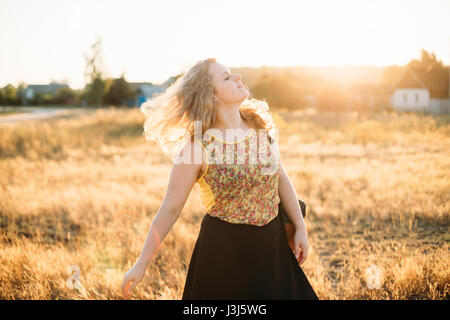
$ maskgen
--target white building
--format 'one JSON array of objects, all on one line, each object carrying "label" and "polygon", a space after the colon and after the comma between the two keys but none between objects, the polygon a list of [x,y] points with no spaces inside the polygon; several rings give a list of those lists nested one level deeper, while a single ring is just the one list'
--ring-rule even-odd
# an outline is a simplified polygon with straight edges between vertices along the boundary
[{"label": "white building", "polygon": [[446,82],[430,84],[432,83],[426,84],[412,71],[407,68],[398,81],[393,87],[393,91],[391,97],[391,106],[398,111],[421,111],[433,114],[450,114],[450,103],[449,78]]}]

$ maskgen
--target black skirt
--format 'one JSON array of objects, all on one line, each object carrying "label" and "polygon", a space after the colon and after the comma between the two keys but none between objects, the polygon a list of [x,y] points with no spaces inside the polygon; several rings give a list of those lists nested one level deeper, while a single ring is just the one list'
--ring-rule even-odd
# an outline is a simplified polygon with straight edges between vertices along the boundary
[{"label": "black skirt", "polygon": [[201,222],[201,228],[194,248],[189,266],[183,293],[182,300],[205,299],[277,299],[298,299],[319,300],[289,246],[283,225],[279,215],[265,226],[258,226],[246,224],[233,224],[207,214],[206,213]]}]

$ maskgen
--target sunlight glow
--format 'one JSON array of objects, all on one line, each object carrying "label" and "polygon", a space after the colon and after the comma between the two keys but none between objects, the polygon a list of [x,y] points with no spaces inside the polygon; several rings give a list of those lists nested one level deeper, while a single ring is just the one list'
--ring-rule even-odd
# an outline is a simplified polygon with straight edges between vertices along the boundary
[{"label": "sunlight glow", "polygon": [[82,88],[85,82],[83,54],[87,52],[90,44],[99,36],[103,36],[103,48],[106,76],[118,77],[124,71],[128,81],[149,81],[161,83],[171,76],[180,72],[198,60],[208,57],[214,57],[231,67],[249,66],[344,65],[374,65],[378,66],[407,63],[410,59],[419,58],[421,48],[431,51],[446,64],[450,64],[450,1],[432,0],[358,1],[354,0],[332,1],[325,0],[311,1],[244,1],[230,0],[225,2],[205,0],[185,1],[105,1],[69,0],[65,1],[47,0],[37,1],[15,0],[2,0],[0,4],[0,44],[0,86],[21,81],[29,83],[47,83],[52,79],[59,81],[66,79],[73,88]]}]

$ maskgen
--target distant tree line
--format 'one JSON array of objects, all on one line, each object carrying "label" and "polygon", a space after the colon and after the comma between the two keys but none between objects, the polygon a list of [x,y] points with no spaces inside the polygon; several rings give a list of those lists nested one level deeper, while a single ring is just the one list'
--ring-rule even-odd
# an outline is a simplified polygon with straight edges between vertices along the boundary
[{"label": "distant tree line", "polygon": [[267,67],[262,67],[263,73],[255,80],[252,74],[242,74],[244,84],[248,78],[252,84],[250,90],[255,98],[266,100],[271,108],[300,109],[312,107],[322,111],[367,110],[379,110],[390,109],[390,95],[394,84],[399,80],[405,69],[410,69],[421,79],[426,83],[448,85],[450,68],[445,65],[432,54],[422,49],[420,59],[411,60],[406,66],[392,66],[384,68],[381,81],[377,83],[370,82],[353,84],[347,87],[336,81],[325,79],[317,75],[303,74],[301,72],[293,73],[289,71],[281,72],[274,71]]},{"label": "distant tree line", "polygon": [[135,93],[122,75],[121,77],[116,79],[110,78],[104,80],[100,78],[94,79],[94,83],[87,85],[85,89],[76,90],[66,86],[60,88],[54,93],[48,93],[35,92],[32,99],[27,99],[25,95],[26,86],[22,82],[17,88],[11,83],[0,89],[0,105],[16,106],[25,105],[71,105],[78,106],[82,105],[84,100],[86,105],[96,106],[109,105],[120,105],[134,98]]},{"label": "distant tree line", "polygon": [[[329,80],[317,75],[305,74],[301,72],[293,72],[289,69],[277,73],[274,68],[263,67],[242,72],[243,82],[249,85],[251,97],[266,100],[272,109],[283,108],[293,110],[297,109],[314,108],[325,111],[360,110],[370,109],[374,110],[390,108],[389,98],[391,86],[396,83],[406,68],[411,68],[420,78],[429,83],[448,83],[449,69],[431,53],[421,49],[421,59],[413,60],[405,66],[392,66],[384,68],[380,83],[359,83],[346,88],[337,81]],[[86,82],[85,88],[80,90],[74,90],[67,86],[60,87],[54,94],[36,92],[32,100],[26,102],[31,105],[81,105],[85,106],[122,105],[128,101],[132,101],[137,94],[126,80],[124,73],[118,78],[105,78],[103,70],[101,55],[101,37],[91,47],[90,53],[85,54],[86,68],[85,72]],[[10,84],[0,89],[0,105],[24,105],[26,85],[21,82],[17,88]]]},{"label": "distant tree line", "polygon": [[104,78],[101,63],[101,37],[91,47],[91,52],[85,55],[86,66],[85,75],[87,82],[85,89],[75,90],[66,85],[62,86],[54,92],[41,92],[37,91],[33,93],[33,97],[30,99],[26,97],[26,91],[27,87],[25,83],[20,83],[17,88],[11,83],[0,89],[0,105],[8,105],[12,106],[27,105],[82,105],[93,106],[114,105],[118,106],[130,101],[134,98],[136,94],[130,85],[126,80],[123,74],[118,78]]}]

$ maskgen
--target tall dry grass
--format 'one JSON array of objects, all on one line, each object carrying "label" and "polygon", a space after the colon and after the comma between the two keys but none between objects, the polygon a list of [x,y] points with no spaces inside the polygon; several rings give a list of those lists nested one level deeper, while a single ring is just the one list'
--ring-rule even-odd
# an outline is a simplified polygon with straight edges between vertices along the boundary
[{"label": "tall dry grass", "polygon": [[[280,150],[284,164],[299,196],[308,203],[307,224],[310,248],[308,259],[302,267],[321,299],[448,299],[450,290],[449,246],[450,150],[450,117],[408,113],[389,113],[369,115],[281,111],[273,114],[280,130]],[[22,123],[0,127],[0,299],[121,299],[120,286],[124,274],[138,257],[151,222],[161,203],[166,190],[171,163],[154,143],[146,142],[142,134],[143,117],[138,110],[100,109],[93,115],[75,118]],[[180,299],[190,258],[203,215],[196,186],[190,196],[180,217],[162,244],[157,256],[150,264],[145,277],[135,291],[134,299]],[[78,265],[81,286],[77,289],[68,288],[68,267]],[[376,268],[379,287],[372,288],[373,279],[367,271]]]}]

